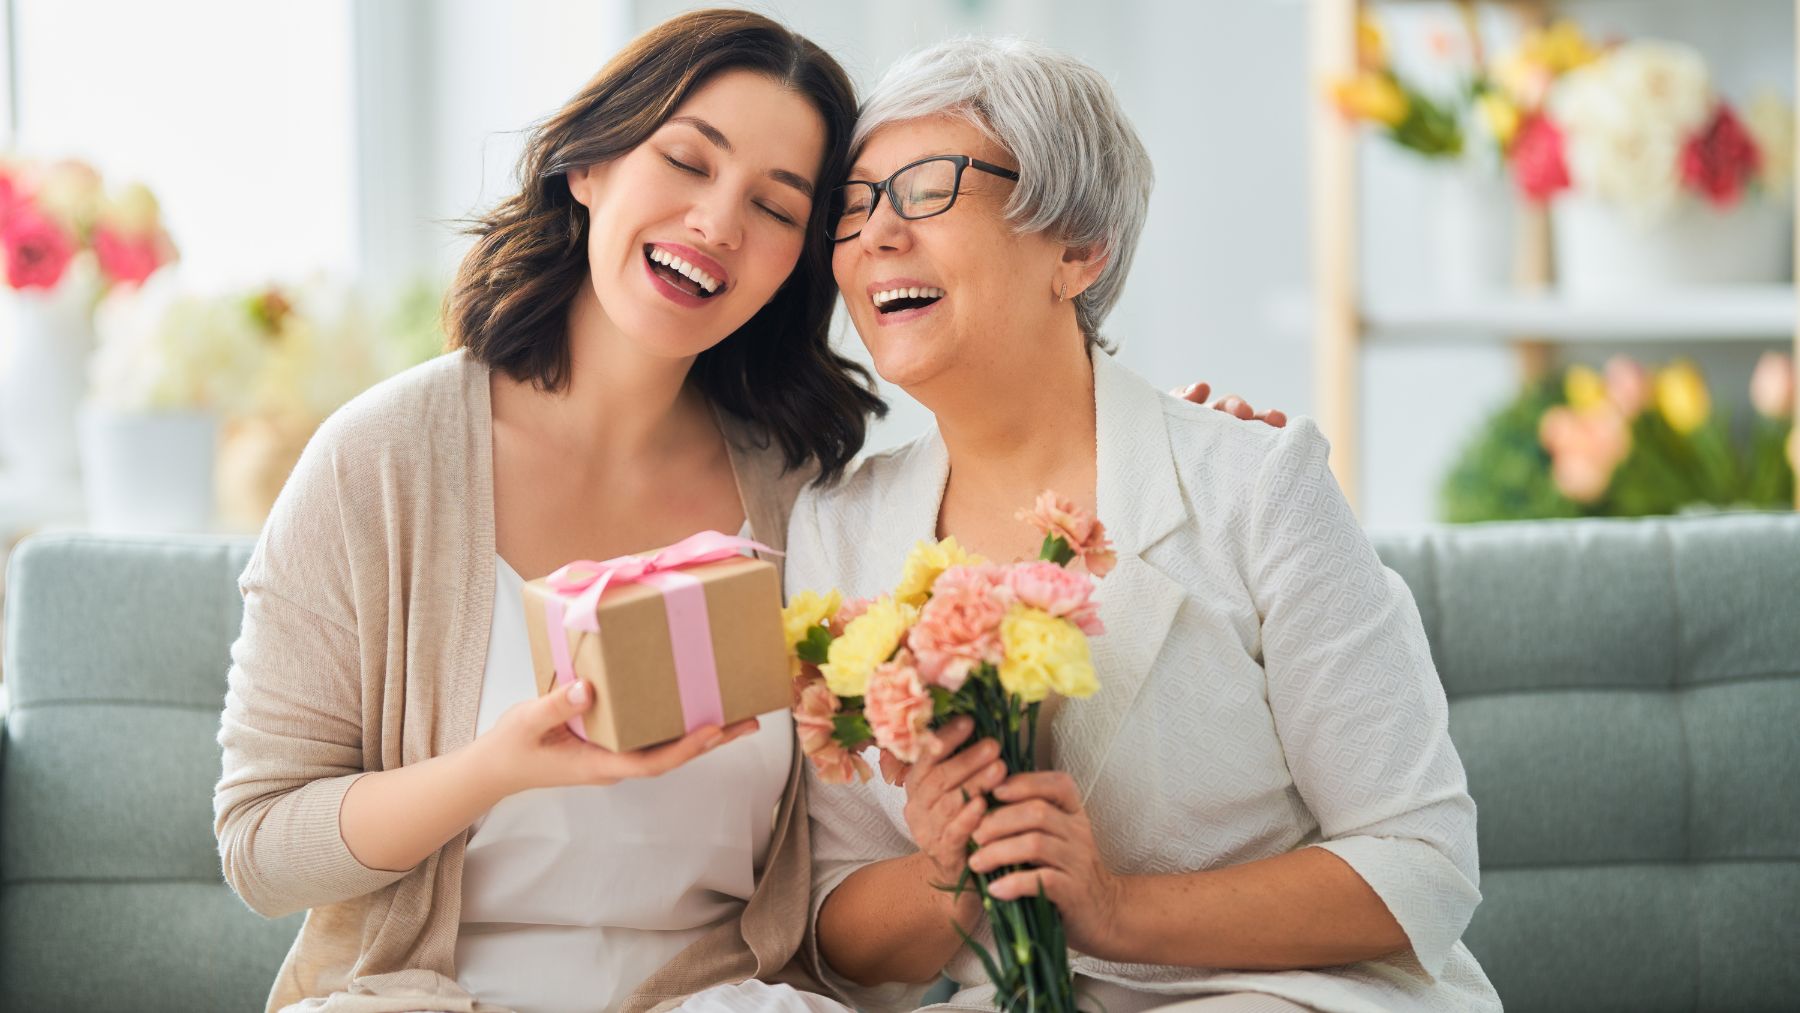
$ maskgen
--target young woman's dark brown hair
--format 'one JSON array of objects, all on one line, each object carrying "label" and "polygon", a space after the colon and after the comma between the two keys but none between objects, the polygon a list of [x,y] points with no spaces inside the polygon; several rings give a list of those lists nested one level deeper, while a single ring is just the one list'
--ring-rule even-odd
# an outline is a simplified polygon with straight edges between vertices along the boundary
[{"label": "young woman's dark brown hair", "polygon": [[653,28],[620,52],[565,107],[533,129],[520,162],[521,190],[475,222],[476,244],[464,261],[446,301],[451,343],[467,347],[479,360],[548,391],[560,390],[568,378],[567,311],[590,267],[583,255],[591,225],[587,211],[570,192],[569,171],[611,161],[646,141],[697,88],[725,70],[750,70],[766,76],[806,97],[824,121],[827,145],[815,178],[826,181],[805,222],[805,244],[791,275],[769,303],[722,341],[697,355],[691,379],[714,404],[760,428],[780,446],[791,467],[815,460],[828,478],[837,474],[862,446],[868,417],[884,408],[870,390],[866,371],[831,351],[828,330],[837,293],[831,273],[824,192],[847,171],[847,147],[857,108],[851,83],[837,62],[813,43],[765,17],[745,10],[696,11]]}]

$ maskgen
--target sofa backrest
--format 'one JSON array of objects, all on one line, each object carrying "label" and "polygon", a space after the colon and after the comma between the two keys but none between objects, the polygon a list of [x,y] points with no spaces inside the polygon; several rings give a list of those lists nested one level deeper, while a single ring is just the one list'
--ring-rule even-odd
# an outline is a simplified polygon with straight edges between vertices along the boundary
[{"label": "sofa backrest", "polygon": [[242,611],[235,583],[251,548],[243,539],[131,539],[72,534],[31,538],[17,547],[9,563],[5,676],[9,705],[0,746],[0,1008],[23,1010],[245,1011],[261,1008],[301,917],[270,921],[252,913],[223,882],[212,829],[211,794],[221,768],[217,734],[230,648]]},{"label": "sofa backrest", "polygon": [[1450,727],[1477,804],[1483,900],[1465,937],[1510,1010],[1740,1010],[1793,1008],[1800,998],[1800,516],[1786,514],[1494,525],[1436,529],[1376,540],[1384,561],[1404,577],[1415,594],[1450,703]]},{"label": "sofa backrest", "polygon": [[[1800,978],[1800,516],[1748,515],[1634,522],[1557,522],[1446,528],[1376,538],[1382,556],[1413,588],[1451,704],[1451,728],[1477,802],[1484,899],[1465,937],[1511,1010],[1790,1009]],[[234,582],[251,548],[245,540],[120,538],[73,534],[33,538],[16,549],[9,568],[5,675],[11,706],[0,741],[0,1006],[9,1009],[247,1010],[260,1007],[300,916],[269,922],[247,910],[221,881],[209,805],[220,762],[215,736],[228,656],[242,610]]]}]

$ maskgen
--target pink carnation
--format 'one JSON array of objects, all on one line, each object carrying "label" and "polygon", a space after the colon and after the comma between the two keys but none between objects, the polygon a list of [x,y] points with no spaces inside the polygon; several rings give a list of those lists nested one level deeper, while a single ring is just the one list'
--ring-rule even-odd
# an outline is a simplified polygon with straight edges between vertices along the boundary
[{"label": "pink carnation", "polygon": [[793,711],[796,730],[803,751],[814,765],[825,783],[842,784],[869,780],[873,773],[867,762],[849,751],[834,738],[834,718],[840,707],[840,700],[830,692],[822,678],[806,681],[801,688]]},{"label": "pink carnation", "polygon": [[1046,535],[1062,538],[1078,558],[1082,559],[1088,571],[1096,577],[1103,577],[1117,562],[1102,524],[1090,514],[1077,508],[1072,502],[1061,498],[1050,490],[1040,493],[1033,510],[1018,512],[1018,519],[1028,522]]},{"label": "pink carnation", "polygon": [[864,713],[873,731],[876,743],[903,762],[914,763],[923,757],[931,736],[929,726],[933,713],[933,701],[929,691],[907,653],[903,651],[894,659],[879,665],[870,675],[864,700]]},{"label": "pink carnation", "polygon": [[942,572],[932,586],[932,594],[909,636],[908,645],[916,659],[919,672],[927,682],[953,692],[959,692],[973,668],[982,663],[999,664],[1004,654],[998,631],[1011,600],[1003,568],[990,564],[954,566]]},{"label": "pink carnation", "polygon": [[848,625],[867,611],[876,599],[868,598],[859,598],[844,602],[836,613],[828,622],[828,629],[834,638],[841,636]]},{"label": "pink carnation", "polygon": [[1097,607],[1091,600],[1093,584],[1090,578],[1046,561],[1039,561],[1013,566],[1007,574],[1007,584],[1020,603],[1043,611],[1051,615],[1069,619],[1090,636],[1104,634]]}]

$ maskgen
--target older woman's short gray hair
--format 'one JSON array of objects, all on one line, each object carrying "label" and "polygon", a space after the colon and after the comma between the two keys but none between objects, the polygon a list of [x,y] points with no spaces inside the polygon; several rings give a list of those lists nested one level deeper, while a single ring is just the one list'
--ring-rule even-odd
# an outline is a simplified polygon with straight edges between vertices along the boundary
[{"label": "older woman's short gray hair", "polygon": [[1047,232],[1068,246],[1100,245],[1110,259],[1097,280],[1075,300],[1079,326],[1090,341],[1099,341],[1099,327],[1119,299],[1146,217],[1154,176],[1150,157],[1121,108],[1109,81],[1082,61],[1044,46],[1017,38],[961,38],[934,45],[909,55],[891,67],[865,100],[851,141],[857,152],[874,132],[892,123],[939,115],[960,116],[975,125],[1018,160],[1021,177],[1004,211],[1018,232]]}]

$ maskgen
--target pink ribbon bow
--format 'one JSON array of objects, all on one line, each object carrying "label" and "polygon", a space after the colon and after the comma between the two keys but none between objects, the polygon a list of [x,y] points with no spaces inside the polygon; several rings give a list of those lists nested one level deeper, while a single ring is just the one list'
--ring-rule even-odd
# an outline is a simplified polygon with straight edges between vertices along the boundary
[{"label": "pink ribbon bow", "polygon": [[[545,599],[547,631],[558,687],[567,687],[575,682],[569,638],[573,632],[598,632],[597,606],[607,588],[641,583],[658,588],[663,595],[675,665],[678,691],[687,732],[709,724],[723,725],[724,719],[703,587],[699,580],[679,570],[728,559],[747,549],[779,555],[775,550],[752,540],[705,530],[647,556],[626,555],[600,562],[585,560],[568,563],[545,579],[553,595]],[[569,729],[584,742],[589,739],[579,716],[569,720]]]}]

